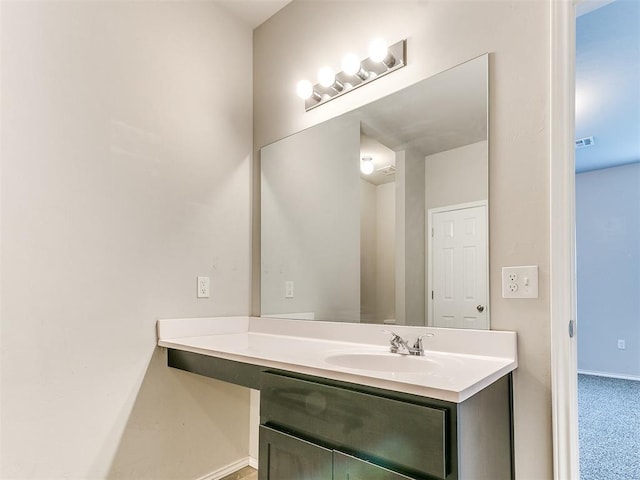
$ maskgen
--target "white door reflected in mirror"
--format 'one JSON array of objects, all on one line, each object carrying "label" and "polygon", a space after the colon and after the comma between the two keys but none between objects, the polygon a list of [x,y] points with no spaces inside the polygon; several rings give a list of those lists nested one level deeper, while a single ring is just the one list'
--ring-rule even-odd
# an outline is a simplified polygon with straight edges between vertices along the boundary
[{"label": "white door reflected in mirror", "polygon": [[488,279],[487,258],[488,248],[486,222],[487,212],[486,201],[477,203],[433,209],[428,212],[431,235],[427,238],[429,257],[427,268],[429,281],[427,288],[432,290],[427,296],[429,326],[456,328],[488,329]]}]

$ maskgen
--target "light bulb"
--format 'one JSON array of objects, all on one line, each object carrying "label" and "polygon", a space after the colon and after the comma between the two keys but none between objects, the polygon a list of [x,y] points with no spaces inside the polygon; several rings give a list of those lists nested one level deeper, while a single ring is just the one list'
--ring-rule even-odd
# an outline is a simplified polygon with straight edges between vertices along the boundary
[{"label": "light bulb", "polygon": [[357,55],[353,53],[347,53],[343,58],[341,66],[344,73],[351,76],[356,75],[360,71],[361,67],[361,63]]},{"label": "light bulb", "polygon": [[335,82],[335,73],[330,67],[326,66],[321,68],[318,72],[318,76],[317,77],[318,81],[323,87],[328,88],[332,86]]},{"label": "light bulb", "polygon": [[388,53],[388,49],[387,45],[385,41],[379,38],[377,38],[371,42],[369,49],[369,56],[373,62],[382,62],[386,58]]},{"label": "light bulb", "polygon": [[374,170],[374,166],[372,157],[364,157],[361,162],[360,169],[362,173],[366,175],[370,175]]},{"label": "light bulb", "polygon": [[298,82],[296,89],[297,95],[301,98],[305,100],[311,98],[314,92],[313,85],[307,80],[302,80]]}]

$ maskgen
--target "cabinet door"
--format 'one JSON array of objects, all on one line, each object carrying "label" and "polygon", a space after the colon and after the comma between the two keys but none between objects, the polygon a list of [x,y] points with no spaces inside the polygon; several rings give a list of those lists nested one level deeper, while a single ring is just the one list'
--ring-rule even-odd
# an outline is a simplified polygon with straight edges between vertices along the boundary
[{"label": "cabinet door", "polygon": [[333,451],[306,441],[264,426],[260,426],[259,451],[260,464],[259,473],[259,480],[332,480],[332,475]]},{"label": "cabinet door", "polygon": [[440,479],[446,479],[448,472],[447,455],[455,456],[455,452],[449,452],[454,441],[447,438],[448,430],[454,427],[448,417],[453,410],[443,406],[433,407],[306,380],[265,372],[261,377],[260,417],[263,424],[271,423],[296,432],[307,438],[312,438],[325,445],[335,445],[345,451],[357,452],[367,458],[376,458],[405,471],[417,472]]},{"label": "cabinet door", "polygon": [[334,450],[334,480],[416,480],[411,477],[406,476],[379,466],[348,455],[342,453]]}]

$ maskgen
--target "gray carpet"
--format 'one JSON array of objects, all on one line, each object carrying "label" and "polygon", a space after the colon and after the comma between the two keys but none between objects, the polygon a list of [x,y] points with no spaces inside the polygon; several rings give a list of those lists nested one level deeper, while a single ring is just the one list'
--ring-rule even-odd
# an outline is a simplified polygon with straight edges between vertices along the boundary
[{"label": "gray carpet", "polygon": [[640,480],[640,381],[625,380],[585,375],[578,375],[579,432],[581,480]]}]

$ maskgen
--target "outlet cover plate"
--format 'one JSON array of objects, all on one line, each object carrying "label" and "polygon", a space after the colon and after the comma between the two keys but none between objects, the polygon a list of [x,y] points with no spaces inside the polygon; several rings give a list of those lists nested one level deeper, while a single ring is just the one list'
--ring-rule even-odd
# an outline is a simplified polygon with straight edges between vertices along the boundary
[{"label": "outlet cover plate", "polygon": [[292,281],[285,281],[285,298],[294,298],[294,282]]},{"label": "outlet cover plate", "polygon": [[502,298],[538,298],[538,265],[526,266],[502,267]]},{"label": "outlet cover plate", "polygon": [[203,276],[197,276],[197,298],[210,298],[210,278]]}]

